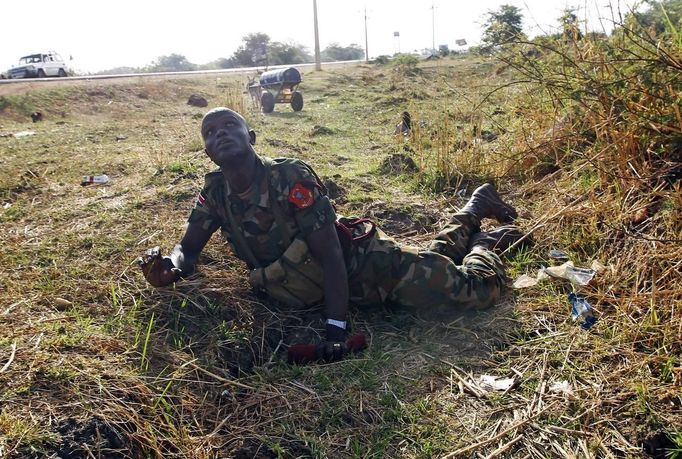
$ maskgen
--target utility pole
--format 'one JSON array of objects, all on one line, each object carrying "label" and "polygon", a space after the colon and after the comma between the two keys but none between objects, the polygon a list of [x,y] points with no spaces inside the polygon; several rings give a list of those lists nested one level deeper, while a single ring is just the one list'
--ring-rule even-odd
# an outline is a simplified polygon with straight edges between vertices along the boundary
[{"label": "utility pole", "polygon": [[365,45],[366,59],[366,63],[369,63],[368,43],[367,22],[367,17],[366,6],[365,4],[364,11],[364,15],[365,35]]},{"label": "utility pole", "polygon": [[314,24],[315,46],[315,70],[320,72],[321,68],[321,61],[319,41],[318,25],[317,12],[317,7],[316,0],[313,0],[314,18]]},{"label": "utility pole", "polygon": [[434,53],[436,52],[435,45],[435,8],[433,0],[432,1],[432,49],[432,53],[436,54]]}]

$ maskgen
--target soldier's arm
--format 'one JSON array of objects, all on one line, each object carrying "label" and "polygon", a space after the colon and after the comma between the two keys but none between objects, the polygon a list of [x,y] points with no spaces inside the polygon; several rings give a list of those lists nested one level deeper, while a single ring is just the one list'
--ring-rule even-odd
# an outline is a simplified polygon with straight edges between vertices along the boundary
[{"label": "soldier's arm", "polygon": [[[321,264],[323,271],[323,287],[325,295],[325,311],[327,319],[345,322],[347,313],[349,293],[346,268],[343,254],[335,227],[333,223],[328,223],[314,231],[305,239],[313,255]],[[344,329],[327,324],[327,341],[345,341],[346,334]]]},{"label": "soldier's arm", "polygon": [[202,224],[190,222],[182,239],[179,244],[175,245],[170,255],[173,265],[181,271],[181,275],[188,275],[193,273],[199,255],[210,238],[213,232],[204,228]]},{"label": "soldier's arm", "polygon": [[207,230],[199,223],[189,223],[185,234],[180,243],[176,245],[169,256],[162,256],[159,247],[155,247],[146,251],[145,255],[137,259],[147,281],[155,287],[161,287],[169,285],[176,281],[182,276],[191,274],[194,270],[196,262],[201,251],[210,238],[213,231]]}]

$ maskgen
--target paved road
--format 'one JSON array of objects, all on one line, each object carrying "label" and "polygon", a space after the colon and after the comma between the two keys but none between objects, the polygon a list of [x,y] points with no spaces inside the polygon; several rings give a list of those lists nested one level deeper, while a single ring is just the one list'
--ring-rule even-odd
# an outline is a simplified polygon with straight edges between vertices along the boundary
[{"label": "paved road", "polygon": [[[251,74],[264,69],[261,67],[251,67],[247,68],[240,68],[209,70],[174,72],[139,73],[131,74],[77,76],[58,78],[59,77],[45,78],[15,79],[4,79],[0,80],[0,96],[17,93],[51,84],[57,84],[72,81],[82,82],[84,81],[111,80],[161,78],[175,78],[180,77],[184,78],[196,76],[219,75]],[[345,61],[322,63],[323,69],[332,67],[354,65],[365,61],[360,60],[354,61]],[[315,64],[311,63],[309,64],[297,64],[296,68],[313,68]],[[268,70],[292,67],[289,65],[282,65],[280,66],[270,66]]]}]

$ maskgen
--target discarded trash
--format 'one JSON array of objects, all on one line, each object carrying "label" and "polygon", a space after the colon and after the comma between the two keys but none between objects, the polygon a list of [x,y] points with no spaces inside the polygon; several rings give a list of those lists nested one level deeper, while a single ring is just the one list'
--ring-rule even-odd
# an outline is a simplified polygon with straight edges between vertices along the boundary
[{"label": "discarded trash", "polygon": [[561,250],[553,249],[549,251],[549,257],[552,259],[559,261],[568,261],[569,259],[568,254]]},{"label": "discarded trash", "polygon": [[499,391],[505,391],[509,389],[514,385],[515,381],[513,378],[500,378],[490,375],[483,374],[479,377],[478,382],[481,387],[485,389],[491,389]]},{"label": "discarded trash", "polygon": [[541,281],[551,278],[556,278],[568,280],[574,285],[585,286],[591,281],[597,272],[601,273],[608,268],[595,260],[592,264],[592,268],[585,268],[575,267],[571,261],[566,262],[559,266],[547,267],[543,267],[539,269],[537,275],[534,277],[524,274],[518,277],[513,284],[513,288],[520,289],[535,286]]},{"label": "discarded trash", "polygon": [[72,302],[66,299],[59,297],[55,297],[54,299],[54,303],[59,306],[65,307],[68,306],[72,306],[73,304]]},{"label": "discarded trash", "polygon": [[524,274],[517,278],[513,284],[513,288],[520,289],[530,287],[537,285],[539,281],[536,277],[532,277]]},{"label": "discarded trash", "polygon": [[36,135],[34,131],[21,131],[16,133],[12,134],[15,138],[19,138],[24,137]]},{"label": "discarded trash", "polygon": [[607,270],[607,267],[599,261],[595,259],[592,263],[591,265],[591,269],[600,274]]},{"label": "discarded trash", "polygon": [[86,186],[92,184],[105,184],[109,182],[109,177],[106,175],[97,175],[95,176],[83,176],[82,183],[81,181],[81,186]]},{"label": "discarded trash", "polygon": [[575,321],[582,317],[581,327],[586,330],[588,330],[596,323],[597,319],[594,315],[592,307],[586,299],[581,295],[573,292],[568,295],[568,298],[572,306],[572,310],[571,315],[573,320]]},{"label": "discarded trash", "polygon": [[571,261],[569,261],[559,266],[545,268],[543,271],[553,277],[560,278],[568,280],[574,284],[585,286],[591,281],[595,274],[594,269],[575,267]]},{"label": "discarded trash", "polygon": [[550,386],[549,391],[555,393],[559,393],[567,395],[573,395],[573,390],[570,383],[564,379],[560,381],[556,381]]},{"label": "discarded trash", "polygon": [[11,207],[12,205],[11,203],[7,202],[3,204],[3,209],[7,209]]}]

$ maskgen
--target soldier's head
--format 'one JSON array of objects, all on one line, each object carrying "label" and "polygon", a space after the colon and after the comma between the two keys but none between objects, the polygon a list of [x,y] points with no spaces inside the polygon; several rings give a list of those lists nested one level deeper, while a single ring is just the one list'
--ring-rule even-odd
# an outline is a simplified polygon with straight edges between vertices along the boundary
[{"label": "soldier's head", "polygon": [[256,134],[248,125],[246,121],[239,113],[224,107],[219,107],[208,111],[202,119],[201,133],[204,143],[206,153],[213,162],[222,167],[238,166],[240,162],[256,154],[253,148],[256,140]]}]

